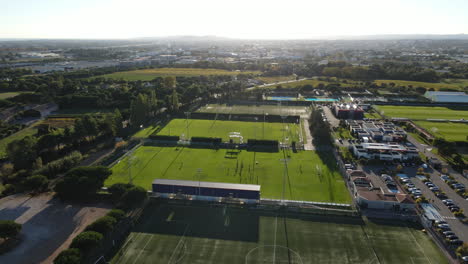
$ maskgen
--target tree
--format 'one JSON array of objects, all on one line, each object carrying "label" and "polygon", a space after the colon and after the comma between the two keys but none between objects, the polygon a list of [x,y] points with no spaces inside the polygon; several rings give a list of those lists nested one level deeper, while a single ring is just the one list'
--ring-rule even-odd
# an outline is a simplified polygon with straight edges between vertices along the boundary
[{"label": "tree", "polygon": [[0,220],[0,238],[6,239],[11,238],[16,236],[20,233],[22,226],[22,225],[10,220]]},{"label": "tree", "polygon": [[178,111],[179,109],[179,95],[175,89],[174,89],[172,93],[169,97],[169,99],[168,106],[171,111]]},{"label": "tree", "polygon": [[67,172],[63,178],[58,181],[55,187],[55,192],[56,190],[58,196],[64,199],[78,200],[87,199],[93,196],[96,192],[102,188],[104,182],[112,173],[110,169],[106,167],[102,166],[96,166],[94,167],[78,167],[71,170]]},{"label": "tree", "polygon": [[6,152],[7,152],[9,158],[12,162],[17,170],[22,169],[27,169],[31,168],[33,163],[37,159],[36,143],[37,141],[35,137],[27,136],[22,139],[13,141],[8,144]]},{"label": "tree", "polygon": [[48,185],[48,178],[42,175],[34,175],[29,177],[24,180],[23,184],[27,190],[34,190],[41,191],[46,189]]},{"label": "tree", "polygon": [[137,205],[139,203],[143,202],[147,197],[147,191],[143,188],[139,186],[135,186],[131,188],[122,196],[122,202],[123,202],[125,206],[130,207]]},{"label": "tree", "polygon": [[145,94],[138,94],[137,98],[131,102],[130,113],[130,121],[133,126],[139,126],[145,124],[149,115],[148,98]]},{"label": "tree", "polygon": [[113,217],[109,216],[105,216],[98,219],[88,226],[86,227],[86,231],[93,231],[98,232],[105,235],[106,234],[112,231],[117,222],[117,220]]},{"label": "tree", "polygon": [[123,210],[117,209],[113,209],[107,213],[107,214],[105,215],[110,216],[114,218],[118,221],[119,221],[125,217],[125,212]]},{"label": "tree", "polygon": [[461,257],[464,256],[468,255],[468,244],[466,241],[465,243],[456,249],[456,252],[457,256]]},{"label": "tree", "polygon": [[82,251],[86,254],[88,252],[92,249],[99,245],[99,244],[103,238],[103,234],[93,231],[86,231],[81,233],[73,239],[72,244],[71,242],[70,248],[76,248]]},{"label": "tree", "polygon": [[63,251],[55,258],[53,263],[56,264],[80,264],[82,259],[82,255],[79,249],[77,248],[70,248]]},{"label": "tree", "polygon": [[117,183],[112,185],[108,188],[108,190],[111,194],[112,199],[115,201],[119,201],[126,192],[134,185],[131,184],[121,183]]},{"label": "tree", "polygon": [[176,78],[173,76],[169,76],[164,78],[164,87],[167,89],[174,89],[176,86]]}]

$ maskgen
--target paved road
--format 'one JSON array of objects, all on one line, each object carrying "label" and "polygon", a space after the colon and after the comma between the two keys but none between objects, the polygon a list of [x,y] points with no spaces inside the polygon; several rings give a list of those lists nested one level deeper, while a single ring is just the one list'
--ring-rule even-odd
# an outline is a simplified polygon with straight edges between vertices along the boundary
[{"label": "paved road", "polygon": [[252,90],[256,88],[262,88],[272,86],[284,84],[297,82],[299,81],[308,80],[305,78],[304,78],[297,80],[293,80],[278,82],[266,84],[246,88],[247,91]]},{"label": "paved road", "polygon": [[331,126],[332,127],[338,127],[340,122],[340,120],[335,117],[331,111],[331,109],[329,107],[325,106],[323,106],[323,111],[327,119]]}]

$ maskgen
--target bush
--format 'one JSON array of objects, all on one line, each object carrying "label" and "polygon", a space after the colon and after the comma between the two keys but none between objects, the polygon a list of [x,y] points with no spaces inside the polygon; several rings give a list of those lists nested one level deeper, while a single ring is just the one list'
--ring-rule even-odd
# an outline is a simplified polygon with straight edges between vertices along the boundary
[{"label": "bush", "polygon": [[117,220],[113,217],[109,216],[105,216],[98,219],[88,226],[87,225],[86,231],[94,231],[105,235],[112,231],[117,222]]},{"label": "bush", "polygon": [[461,257],[464,256],[468,255],[468,244],[466,241],[465,243],[456,249],[456,252],[457,256]]},{"label": "bush", "polygon": [[78,151],[75,151],[61,159],[59,159],[51,162],[39,169],[33,172],[35,174],[40,174],[48,176],[50,178],[55,177],[57,174],[62,173],[66,171],[79,164],[79,163],[83,158],[82,154]]},{"label": "bush", "polygon": [[102,187],[104,182],[112,173],[110,169],[106,167],[100,166],[93,166],[89,167],[78,167],[68,171],[64,177],[58,181],[55,187],[55,190],[60,198],[65,199],[76,200],[80,200],[87,199],[95,195],[98,190]]},{"label": "bush", "polygon": [[42,175],[34,175],[27,178],[23,181],[23,185],[27,190],[31,190],[42,191],[47,189],[49,180],[48,182],[48,178]]},{"label": "bush", "polygon": [[122,196],[122,201],[125,206],[130,207],[137,205],[139,203],[143,202],[147,197],[147,192],[144,188],[137,186],[135,186],[131,188]]},{"label": "bush", "polygon": [[5,239],[17,236],[20,232],[22,228],[22,225],[15,222],[11,220],[0,220],[0,238],[4,238]]},{"label": "bush", "polygon": [[131,184],[119,183],[118,183],[111,185],[108,189],[109,193],[110,193],[113,200],[115,201],[119,201],[122,197],[133,185]]},{"label": "bush", "polygon": [[106,215],[114,218],[118,221],[119,221],[125,217],[125,212],[123,210],[117,209],[113,209],[106,214]]},{"label": "bush", "polygon": [[99,244],[103,238],[103,234],[93,231],[86,231],[81,233],[73,239],[72,244],[71,242],[70,248],[75,248],[79,249],[84,252],[88,252],[95,247],[99,245]]},{"label": "bush", "polygon": [[81,263],[82,255],[79,249],[75,248],[71,248],[63,251],[55,258],[53,263],[56,264],[79,264]]}]

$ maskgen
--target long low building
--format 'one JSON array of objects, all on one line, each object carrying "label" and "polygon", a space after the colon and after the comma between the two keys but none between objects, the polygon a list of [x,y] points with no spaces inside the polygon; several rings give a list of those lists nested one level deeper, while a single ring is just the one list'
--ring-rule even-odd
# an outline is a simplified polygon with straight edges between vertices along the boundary
[{"label": "long low building", "polygon": [[362,143],[360,144],[353,144],[351,148],[353,153],[355,157],[360,158],[372,159],[392,161],[393,160],[397,160],[401,161],[414,159],[419,158],[419,153],[417,149],[413,147],[408,147],[400,144],[392,143],[384,144],[386,143]]},{"label": "long low building", "polygon": [[164,179],[155,179],[152,184],[153,193],[167,195],[173,194],[174,195],[184,195],[195,196],[195,198],[211,197],[214,198],[231,198],[245,200],[260,200],[260,185],[224,183],[214,182],[196,181],[178,180]]},{"label": "long low building", "polygon": [[428,91],[423,95],[427,98],[433,102],[444,103],[468,103],[468,94],[467,94],[463,92],[458,92],[438,91]]}]

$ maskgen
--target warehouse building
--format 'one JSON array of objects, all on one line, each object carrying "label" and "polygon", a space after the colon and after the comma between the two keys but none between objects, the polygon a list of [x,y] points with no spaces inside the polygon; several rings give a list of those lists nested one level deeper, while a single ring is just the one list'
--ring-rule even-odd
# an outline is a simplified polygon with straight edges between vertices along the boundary
[{"label": "warehouse building", "polygon": [[162,197],[168,198],[175,195],[184,196],[190,199],[199,200],[218,200],[223,198],[236,199],[248,203],[256,203],[260,198],[260,185],[239,184],[211,182],[197,181],[177,180],[163,179],[154,179],[152,186],[153,194]]},{"label": "warehouse building", "polygon": [[335,104],[334,107],[334,111],[333,111],[336,117],[340,119],[354,119],[359,120],[363,119],[364,115],[364,110],[360,107],[358,105],[352,104],[354,105],[344,104]]}]

